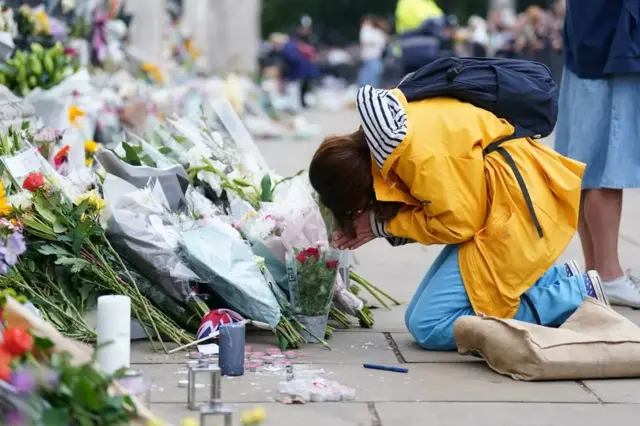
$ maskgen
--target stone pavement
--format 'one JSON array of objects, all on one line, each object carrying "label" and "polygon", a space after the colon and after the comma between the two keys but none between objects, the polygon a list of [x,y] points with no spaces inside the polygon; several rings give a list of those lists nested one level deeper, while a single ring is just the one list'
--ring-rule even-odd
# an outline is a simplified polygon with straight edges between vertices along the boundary
[{"label": "stone pavement", "polygon": [[[248,373],[242,378],[225,378],[222,382],[223,400],[232,404],[237,413],[257,405],[265,406],[267,414],[266,425],[280,426],[287,425],[378,425],[391,426],[456,425],[525,426],[602,424],[613,422],[623,425],[637,423],[640,416],[640,380],[621,380],[538,383],[517,382],[492,372],[478,359],[451,353],[438,353],[421,350],[413,342],[404,325],[404,307],[389,311],[375,310],[376,327],[370,330],[354,329],[334,332],[330,351],[311,345],[300,351],[314,367],[324,369],[328,377],[356,389],[356,401],[349,403],[324,403],[289,406],[276,402],[279,376]],[[356,252],[357,271],[401,300],[407,301],[441,248],[413,245],[392,249],[383,241],[374,241]],[[178,380],[186,378],[185,355],[152,354],[146,343],[137,343],[133,351],[133,362],[153,383],[151,408],[159,415],[176,423],[189,413],[186,407],[186,390],[177,386]],[[264,141],[258,143],[269,164],[284,175],[307,166],[318,141]],[[640,228],[635,220],[640,216],[640,191],[629,191],[625,203],[620,245],[623,264],[629,268],[640,267]],[[321,124],[326,135],[351,130],[357,125],[357,117],[353,110],[341,113],[309,113],[310,121]],[[256,349],[275,346],[276,342],[271,334],[255,332],[247,338]],[[407,367],[410,373],[402,374],[362,369],[364,362]],[[562,258],[581,259],[580,245],[576,238]],[[640,310],[619,309],[640,326]],[[239,424],[239,413],[233,423]]]}]

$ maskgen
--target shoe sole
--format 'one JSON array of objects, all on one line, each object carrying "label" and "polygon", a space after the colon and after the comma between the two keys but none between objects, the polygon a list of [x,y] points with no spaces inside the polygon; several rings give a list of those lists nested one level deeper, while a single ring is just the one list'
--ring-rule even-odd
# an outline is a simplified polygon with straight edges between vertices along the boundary
[{"label": "shoe sole", "polygon": [[593,287],[596,294],[596,299],[601,302],[608,306],[610,306],[609,300],[604,291],[601,279],[599,275],[596,271],[588,271],[587,274],[591,282]]},{"label": "shoe sole", "polygon": [[574,276],[581,276],[582,272],[578,264],[575,260],[570,260],[565,263],[565,265],[569,270],[572,274]]}]

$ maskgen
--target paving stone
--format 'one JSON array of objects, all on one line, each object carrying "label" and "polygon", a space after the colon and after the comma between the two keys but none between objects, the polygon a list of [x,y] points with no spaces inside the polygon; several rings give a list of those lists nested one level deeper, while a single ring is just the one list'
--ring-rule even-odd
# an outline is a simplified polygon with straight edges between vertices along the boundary
[{"label": "paving stone", "polygon": [[[383,334],[379,332],[352,331],[348,333],[335,332],[328,342],[332,350],[325,349],[321,345],[315,344],[305,345],[298,353],[303,356],[306,362],[317,364],[336,363],[358,363],[367,362],[383,364],[392,364],[398,361],[389,343]],[[277,342],[271,333],[253,333],[248,335],[247,344],[251,345],[255,351],[277,346]]]},{"label": "paving stone", "polygon": [[[623,403],[640,404],[640,379],[619,379],[614,380],[592,380],[584,381],[584,384],[600,398],[600,400],[606,403]],[[640,406],[639,404],[637,413],[640,417]]]},{"label": "paving stone", "polygon": [[[247,404],[229,404],[234,411],[233,420],[233,426],[240,425],[241,413],[259,405],[265,409],[266,414],[265,421],[260,426],[278,426],[289,425],[322,426],[330,425],[335,426],[370,426],[372,422],[372,416],[368,410],[367,403],[350,403],[346,404],[334,403],[325,403],[298,405],[286,405],[279,403],[255,404]],[[151,408],[156,415],[177,426],[181,420],[188,416],[198,418],[199,413],[188,410],[184,404],[152,404]]]},{"label": "paving stone", "polygon": [[640,310],[636,309],[633,309],[628,307],[614,306],[613,308],[622,315],[624,316],[632,322],[637,325],[640,326]]},{"label": "paving stone", "polygon": [[392,333],[391,335],[404,359],[408,363],[448,363],[471,362],[482,362],[482,359],[473,356],[461,355],[455,352],[445,352],[427,351],[416,344],[412,336],[408,333]]},{"label": "paving stone", "polygon": [[[404,374],[364,369],[358,364],[338,364],[316,365],[315,368],[323,368],[326,377],[356,389],[356,401],[379,402],[445,401],[548,402],[597,402],[596,398],[574,382],[530,383],[515,381],[492,372],[482,363],[460,363],[454,364],[440,363],[438,364],[401,364],[409,369],[409,374]],[[222,393],[224,401],[233,402],[273,402],[277,396],[277,383],[282,380],[283,374],[248,373],[244,376],[236,378],[224,378],[222,382]],[[140,370],[152,385],[151,402],[165,402],[176,403],[186,401],[186,389],[177,387],[177,381],[186,377],[186,369],[175,365],[141,365]],[[198,398],[205,399],[207,391],[205,387]]]},{"label": "paving stone", "polygon": [[[188,360],[188,351],[183,351],[169,355],[162,352],[154,352],[149,342],[145,340],[131,342],[131,364],[177,364],[186,363]],[[178,346],[174,344],[168,343],[166,344],[168,351]],[[160,349],[160,345],[156,342],[153,343]]]},{"label": "paving stone", "polygon": [[637,423],[640,412],[640,405],[570,404],[506,403],[435,403],[376,403],[375,407],[383,425],[421,426],[428,425],[520,426],[572,426],[616,424],[629,425]]}]

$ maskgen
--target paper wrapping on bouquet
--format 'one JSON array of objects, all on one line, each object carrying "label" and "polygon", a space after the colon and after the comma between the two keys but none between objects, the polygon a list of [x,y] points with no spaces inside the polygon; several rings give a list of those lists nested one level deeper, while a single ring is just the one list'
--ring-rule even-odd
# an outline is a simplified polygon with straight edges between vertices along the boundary
[{"label": "paper wrapping on bouquet", "polygon": [[12,35],[8,32],[0,31],[0,59],[4,60],[9,59],[11,55],[15,49],[15,44]]},{"label": "paper wrapping on bouquet", "polygon": [[152,179],[157,179],[161,186],[169,202],[169,206],[172,211],[176,210],[187,203],[184,195],[189,185],[189,179],[187,174],[183,167],[179,165],[174,166],[164,169],[160,169],[144,166],[133,166],[123,162],[112,151],[104,150],[97,154],[97,159],[107,172],[122,179],[140,189],[146,187]]},{"label": "paper wrapping on bouquet", "polygon": [[[20,327],[29,329],[39,336],[51,340],[54,344],[53,350],[56,352],[68,352],[71,356],[71,362],[77,365],[85,364],[93,362],[93,349],[87,345],[78,342],[65,337],[50,324],[42,319],[36,316],[26,308],[12,298],[8,296],[4,308],[4,318],[7,323],[13,327]],[[138,417],[132,421],[134,425],[140,426],[155,418],[149,409],[142,405],[139,400],[132,395],[132,399],[136,407]],[[120,385],[114,382],[111,386],[110,391],[119,395],[125,395],[128,393]]]},{"label": "paper wrapping on bouquet", "polygon": [[34,106],[37,116],[41,117],[46,125],[54,128],[63,129],[70,127],[68,112],[68,107],[74,104],[86,113],[80,120],[81,128],[88,139],[92,139],[95,131],[95,122],[102,105],[95,89],[90,83],[91,79],[87,71],[83,69],[63,80],[57,85],[47,90],[36,88],[24,98]]},{"label": "paper wrapping on bouquet", "polygon": [[226,97],[217,97],[209,102],[219,120],[220,120],[240,151],[244,153],[246,157],[246,161],[249,171],[258,173],[270,170],[267,163],[250,134]]},{"label": "paper wrapping on bouquet", "polygon": [[[189,226],[193,224],[178,224],[176,215],[170,210],[167,198],[160,185],[155,180],[146,189],[139,189],[115,176],[107,175],[103,185],[104,198],[109,208],[109,216],[107,230],[107,236],[118,253],[132,263],[142,275],[176,303],[186,305],[196,298],[192,285],[202,280],[182,260],[179,247],[180,226]],[[170,305],[164,308],[171,309]]]},{"label": "paper wrapping on bouquet", "polygon": [[249,246],[241,237],[237,231],[217,218],[213,218],[209,221],[210,226],[200,229],[181,233],[181,244],[185,255],[191,267],[207,284],[215,293],[227,303],[229,307],[247,318],[267,323],[274,328],[280,320],[280,309],[278,301],[271,289],[269,283],[260,269]]},{"label": "paper wrapping on bouquet", "polygon": [[32,173],[42,173],[47,177],[54,180],[54,184],[64,190],[69,190],[64,184],[64,180],[62,176],[58,174],[43,156],[39,152],[36,148],[27,142],[23,140],[24,146],[22,150],[14,155],[6,155],[0,157],[0,161],[4,164],[5,172],[9,174],[15,183],[21,188],[24,181],[27,176]]}]

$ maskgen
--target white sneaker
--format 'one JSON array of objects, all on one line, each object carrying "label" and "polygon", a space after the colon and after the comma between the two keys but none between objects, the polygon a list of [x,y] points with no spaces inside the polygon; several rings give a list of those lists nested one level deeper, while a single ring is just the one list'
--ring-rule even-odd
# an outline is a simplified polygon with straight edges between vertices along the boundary
[{"label": "white sneaker", "polygon": [[568,277],[577,276],[579,276],[583,274],[576,260],[569,260],[564,264],[566,272]]},{"label": "white sneaker", "polygon": [[602,285],[607,296],[611,304],[631,307],[640,309],[640,280],[630,274],[628,270],[625,276],[609,281],[602,281]]}]

